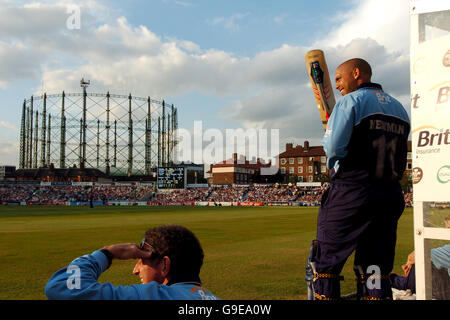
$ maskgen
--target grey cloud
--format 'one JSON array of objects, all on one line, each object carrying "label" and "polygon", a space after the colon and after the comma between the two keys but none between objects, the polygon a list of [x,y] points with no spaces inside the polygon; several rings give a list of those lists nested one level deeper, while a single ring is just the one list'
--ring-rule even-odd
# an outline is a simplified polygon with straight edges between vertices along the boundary
[{"label": "grey cloud", "polygon": [[37,79],[39,75],[40,65],[39,61],[42,56],[33,52],[31,49],[23,46],[5,43],[0,41],[0,87],[5,87],[12,81],[19,79],[28,78]]},{"label": "grey cloud", "polygon": [[291,86],[272,88],[267,88],[256,94],[250,97],[247,97],[234,104],[229,106],[232,111],[226,109],[221,111],[222,115],[240,121],[247,128],[255,127],[280,130],[280,140],[287,141],[309,139],[319,139],[323,133],[321,122],[313,95],[311,89],[304,85],[300,84],[297,86]]},{"label": "grey cloud", "polygon": [[304,77],[306,70],[304,59],[304,56],[307,51],[306,48],[300,47],[295,47],[287,45],[283,45],[282,47],[274,50],[257,54],[251,62],[251,70],[247,80],[254,82],[261,82],[268,85],[279,85],[294,84],[301,82]]},{"label": "grey cloud", "polygon": [[18,143],[9,141],[0,141],[0,164],[5,165],[13,165],[17,166],[18,164],[18,155],[17,151],[19,146],[18,147]]},{"label": "grey cloud", "polygon": [[[398,51],[391,52],[384,46],[378,43],[376,40],[369,38],[364,39],[360,38],[353,40],[344,46],[340,45],[336,47],[329,47],[324,49],[331,78],[333,84],[334,71],[339,64],[349,59],[357,57],[365,59],[371,64],[373,76],[372,81],[380,83],[386,91],[394,96],[400,96],[409,94],[409,56],[405,55]],[[340,97],[339,93],[335,91],[336,97]]]},{"label": "grey cloud", "polygon": [[[311,88],[308,86],[309,80],[304,67],[304,53],[308,50],[300,48],[287,48],[284,54],[275,53],[282,48],[260,55],[251,63],[263,67],[250,69],[255,72],[247,77],[256,79],[253,82],[262,86],[260,93],[245,97],[230,106],[231,111],[222,110],[221,114],[226,117],[241,121],[247,127],[264,125],[264,126],[280,128],[280,137],[282,141],[290,141],[298,143],[307,139],[313,142],[319,143],[323,135],[323,131]],[[392,53],[373,39],[355,39],[345,46],[331,47],[324,49],[332,83],[334,84],[334,71],[339,64],[354,57],[361,57],[371,63],[373,70],[373,81],[381,83],[387,92],[402,100],[409,92],[409,58],[404,56],[397,52]],[[273,108],[272,97],[276,97],[278,108]],[[342,96],[335,89],[335,96],[337,100]],[[405,109],[409,110],[409,105],[405,105]]]},{"label": "grey cloud", "polygon": [[[410,77],[409,68],[410,64],[409,57],[399,56],[391,56],[384,64],[380,64],[374,75],[374,81],[378,81],[376,80],[379,79],[383,86],[384,90],[393,95],[397,97],[398,96],[410,95]],[[409,108],[409,106],[404,106]]]},{"label": "grey cloud", "polygon": [[54,33],[58,30],[65,29],[66,27],[66,20],[69,16],[63,7],[50,7],[45,10],[39,7],[30,8],[20,7],[3,7],[0,11],[0,37],[5,38],[19,38],[23,39],[30,38],[41,38]]},{"label": "grey cloud", "polygon": [[[230,107],[235,110],[231,116],[235,120],[241,120],[257,122],[283,118],[291,117],[293,113],[297,112],[301,105],[298,100],[297,92],[299,91],[294,87],[283,88],[277,87],[270,87],[261,91],[255,95],[243,98],[237,105]],[[226,114],[226,110],[222,111]]]},{"label": "grey cloud", "polygon": [[[71,11],[67,12],[68,7],[76,4],[64,4],[61,2],[54,4],[43,4],[36,3],[24,6],[3,6],[0,10],[0,37],[8,39],[34,40],[38,42],[47,40],[59,34],[66,34],[72,32],[77,32],[67,28],[67,20],[71,15]],[[81,23],[81,31],[90,27],[99,20],[92,15],[89,6],[83,3],[79,3]]]}]

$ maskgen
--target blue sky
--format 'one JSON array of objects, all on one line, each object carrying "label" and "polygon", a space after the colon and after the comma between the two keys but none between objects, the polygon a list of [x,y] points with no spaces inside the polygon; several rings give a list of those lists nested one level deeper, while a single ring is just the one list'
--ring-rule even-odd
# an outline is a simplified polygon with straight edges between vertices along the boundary
[{"label": "blue sky", "polygon": [[327,32],[328,26],[317,21],[329,21],[329,15],[337,11],[345,11],[351,6],[351,2],[339,1],[275,1],[253,0],[240,1],[232,0],[194,1],[157,0],[145,1],[133,0],[131,1],[111,1],[121,14],[126,16],[137,25],[142,24],[158,34],[190,41],[201,45],[203,49],[217,49],[231,52],[240,56],[252,56],[259,52],[279,47],[286,42],[295,45],[308,45],[313,43],[315,37],[320,36]]},{"label": "blue sky", "polygon": [[[382,84],[386,90],[403,102],[409,113],[409,0],[316,1],[152,0],[109,1],[103,0],[65,1],[22,1],[0,0],[0,160],[0,164],[18,164],[20,113],[23,100],[43,90],[48,93],[78,92],[80,77],[91,79],[90,91],[99,92],[111,92],[163,98],[179,108],[179,127],[191,130],[195,120],[202,120],[204,128],[216,128],[222,130],[229,128],[279,128],[282,152],[286,141],[301,145],[306,138],[313,144],[319,144],[323,132],[305,71],[304,55],[308,50],[318,48],[325,51],[331,73],[341,61],[358,56],[367,59],[374,69],[374,81]],[[66,10],[70,4],[79,6],[81,14],[80,30],[68,30],[65,23],[69,16]]]}]

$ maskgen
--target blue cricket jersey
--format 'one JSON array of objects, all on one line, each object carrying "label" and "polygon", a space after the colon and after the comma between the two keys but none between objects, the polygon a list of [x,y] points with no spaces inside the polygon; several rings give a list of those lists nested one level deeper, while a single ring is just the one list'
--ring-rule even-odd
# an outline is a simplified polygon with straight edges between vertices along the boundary
[{"label": "blue cricket jersey", "polygon": [[436,268],[439,269],[443,268],[447,269],[449,275],[450,277],[450,244],[448,244],[441,247],[431,249],[431,259]]},{"label": "blue cricket jersey", "polygon": [[70,265],[59,270],[50,278],[45,288],[45,293],[48,299],[59,299],[66,300],[70,299],[93,300],[215,300],[218,298],[202,287],[200,283],[182,283],[180,282],[169,285],[160,284],[154,281],[147,284],[140,284],[124,286],[120,285],[116,286],[110,283],[99,283],[98,278],[109,266],[109,260],[102,251],[98,250],[89,255],[85,255],[74,260]]},{"label": "blue cricket jersey", "polygon": [[407,141],[410,129],[410,123],[408,115],[401,103],[383,91],[379,84],[371,83],[363,83],[357,90],[346,95],[336,104],[328,122],[327,128],[322,143],[328,159],[327,166],[331,171],[332,180],[364,183],[387,183],[400,180],[406,167],[407,147]]}]

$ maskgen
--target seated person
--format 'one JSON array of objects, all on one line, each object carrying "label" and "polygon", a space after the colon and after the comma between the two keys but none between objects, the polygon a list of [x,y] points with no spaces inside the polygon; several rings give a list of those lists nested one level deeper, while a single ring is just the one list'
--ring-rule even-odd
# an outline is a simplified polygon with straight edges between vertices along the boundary
[{"label": "seated person", "polygon": [[[111,300],[129,299],[134,300],[213,300],[217,299],[212,293],[203,288],[199,276],[201,267],[203,263],[204,254],[199,241],[191,231],[179,225],[168,225],[148,229],[140,245],[133,243],[116,244],[107,246],[90,254],[78,258],[71,262],[69,266],[62,268],[51,277],[45,288],[45,293],[48,299],[77,299],[88,300],[92,299]],[[139,259],[132,273],[139,276],[142,284],[123,286],[115,286],[110,283],[99,284],[98,277],[110,267],[113,259]]]},{"label": "seated person", "polygon": [[404,276],[400,276],[392,272],[389,277],[390,277],[392,287],[399,290],[405,290],[403,291],[410,290],[414,295],[415,291],[415,254],[413,250],[408,256],[407,262],[401,266],[404,272]]}]

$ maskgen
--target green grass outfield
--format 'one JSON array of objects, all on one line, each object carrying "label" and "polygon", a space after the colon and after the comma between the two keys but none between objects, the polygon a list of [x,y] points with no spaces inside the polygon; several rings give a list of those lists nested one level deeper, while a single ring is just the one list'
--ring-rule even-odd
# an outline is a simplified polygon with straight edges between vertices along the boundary
[{"label": "green grass outfield", "polygon": [[[193,230],[202,243],[205,253],[205,258],[201,276],[204,286],[222,299],[306,299],[305,268],[310,242],[315,236],[318,208],[298,207],[97,207],[93,209],[86,207],[34,206],[30,207],[0,207],[0,299],[45,299],[44,287],[51,275],[60,268],[67,265],[78,256],[89,253],[106,245],[125,242],[139,242],[148,227],[171,223],[181,224]],[[414,247],[412,208],[405,210],[399,222],[397,247],[394,271],[401,274],[401,266]],[[124,261],[114,260],[112,267],[100,277],[99,281],[117,284],[138,284],[140,279],[132,274],[134,260]],[[354,292],[355,285],[352,256],[347,262],[343,270],[342,295]]]}]

